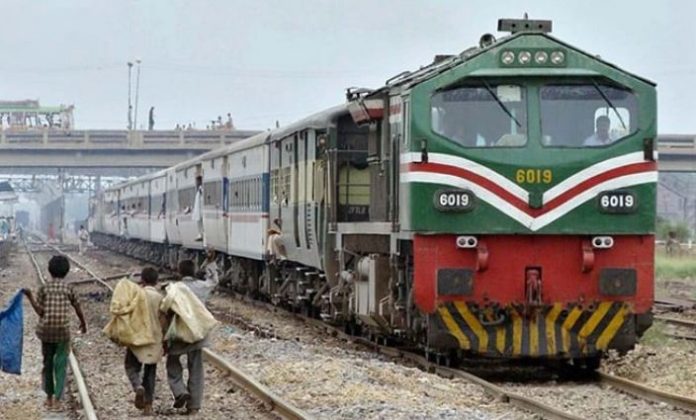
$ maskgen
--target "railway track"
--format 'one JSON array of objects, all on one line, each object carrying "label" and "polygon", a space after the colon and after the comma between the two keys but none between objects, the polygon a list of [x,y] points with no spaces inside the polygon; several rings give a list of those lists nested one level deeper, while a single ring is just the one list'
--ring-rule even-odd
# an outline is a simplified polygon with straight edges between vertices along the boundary
[{"label": "railway track", "polygon": [[663,322],[672,327],[676,330],[681,330],[682,332],[675,331],[673,332],[667,332],[666,335],[676,339],[681,339],[685,340],[696,341],[696,322],[688,320],[665,316],[656,316],[655,319],[656,320]]},{"label": "railway track", "polygon": [[[518,392],[516,388],[489,381],[463,370],[442,366],[431,362],[421,355],[404,349],[381,345],[367,339],[346,334],[340,329],[313,318],[285,311],[268,303],[252,300],[234,293],[236,298],[252,305],[276,312],[281,311],[323,332],[348,342],[356,343],[369,347],[374,351],[400,361],[418,366],[422,369],[439,375],[446,378],[459,378],[478,385],[485,389],[487,393],[501,401],[523,410],[537,414],[545,418],[556,419],[579,419],[587,416],[574,414],[526,393]],[[656,389],[616,376],[598,372],[591,384],[573,384],[577,389],[593,387],[597,388],[596,394],[612,394],[605,391],[608,389],[629,395],[637,399],[665,405],[680,410],[696,413],[696,400]],[[257,326],[248,323],[244,328],[252,329],[261,334],[272,336],[272,332],[265,331]],[[206,359],[220,369],[224,369],[216,359],[214,353],[206,354]],[[253,386],[253,380],[245,386],[243,380],[235,380],[239,387]],[[269,405],[277,404],[258,396]],[[613,397],[604,395],[608,405]]]},{"label": "railway track", "polygon": [[600,383],[614,388],[631,395],[657,403],[664,403],[696,414],[696,399],[689,398],[681,395],[667,392],[654,388],[623,378],[602,372],[598,372]]},{"label": "railway track", "polygon": [[[251,305],[275,312],[279,311],[328,334],[348,342],[362,344],[381,354],[416,365],[423,369],[447,378],[460,378],[479,385],[496,398],[517,407],[551,419],[570,419],[587,418],[566,411],[552,404],[547,403],[534,396],[535,392],[523,393],[517,391],[522,388],[518,386],[509,386],[487,380],[464,370],[439,365],[429,361],[421,355],[408,350],[382,345],[364,338],[347,334],[340,329],[304,315],[286,311],[268,303],[256,301],[232,292],[235,298]],[[589,383],[575,383],[571,385],[582,393],[592,393],[607,401],[607,406],[612,404],[612,393],[606,390],[613,390],[650,403],[665,404],[676,409],[696,413],[696,400],[676,394],[666,392],[617,376],[597,371],[594,376],[589,379]],[[269,336],[274,333],[252,324],[245,327]],[[587,391],[592,388],[596,390]]]},{"label": "railway track", "polygon": [[[292,420],[300,420],[312,418],[308,414],[289,403],[251,377],[250,375],[233,366],[221,356],[207,348],[203,350],[204,360],[228,377],[235,385],[264,404],[268,409],[282,418]],[[72,255],[59,248],[44,242],[39,238],[43,243],[54,251],[67,257],[72,262],[90,275],[92,279],[81,279],[72,283],[77,284],[83,284],[91,281],[108,290],[110,295],[113,291],[113,287],[107,283],[107,279],[103,278],[93,270]],[[108,277],[111,279],[122,278],[117,275]],[[85,401],[89,400],[85,388]],[[36,262],[35,263],[38,272],[40,270]],[[96,419],[96,417],[87,417],[90,419]],[[81,393],[80,400],[83,398]]]}]

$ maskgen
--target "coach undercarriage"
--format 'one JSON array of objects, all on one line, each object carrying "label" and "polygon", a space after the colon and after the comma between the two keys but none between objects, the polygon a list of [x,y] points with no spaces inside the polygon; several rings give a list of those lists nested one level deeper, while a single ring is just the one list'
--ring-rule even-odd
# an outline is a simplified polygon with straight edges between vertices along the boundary
[{"label": "coach undercarriage", "polygon": [[[344,324],[354,331],[364,331],[375,338],[391,336],[413,339],[420,335],[420,341],[425,344],[425,319],[418,316],[407,288],[408,279],[412,271],[408,266],[408,262],[402,263],[398,276],[399,280],[381,287],[379,298],[375,303],[375,269],[384,271],[391,269],[388,257],[373,255],[351,259],[333,281],[327,278],[326,274],[316,269],[287,260],[262,261],[219,253],[217,263],[221,270],[220,286],[239,293],[268,301],[276,305],[319,318],[334,324]],[[205,260],[205,251],[188,249],[175,245],[159,244],[94,232],[90,238],[94,244],[155,265],[174,270],[181,259],[192,259],[199,265]],[[371,311],[370,307],[377,307],[379,311]]]}]

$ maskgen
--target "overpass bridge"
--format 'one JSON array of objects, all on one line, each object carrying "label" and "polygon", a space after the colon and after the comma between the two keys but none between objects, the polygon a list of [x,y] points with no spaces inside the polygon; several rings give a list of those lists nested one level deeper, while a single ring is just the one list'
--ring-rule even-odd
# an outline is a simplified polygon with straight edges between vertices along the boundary
[{"label": "overpass bridge", "polygon": [[0,131],[0,173],[9,174],[39,174],[56,173],[62,170],[74,174],[113,176],[131,176],[170,166],[199,154],[257,134],[259,131],[245,130],[166,130],[150,131],[106,130],[74,130],[68,131],[47,129],[32,131]]},{"label": "overpass bridge", "polygon": [[[39,130],[15,132],[0,130],[0,173],[30,175],[68,172],[73,175],[135,176],[157,169],[168,167],[202,153],[251,136],[260,132],[249,130],[177,130],[140,131],[116,130]],[[659,170],[665,172],[696,172],[696,135],[680,135],[667,134],[658,136]]]},{"label": "overpass bridge", "polygon": [[659,172],[696,172],[696,135],[693,134],[689,135],[663,134],[658,136],[658,149],[659,155],[658,166]]}]

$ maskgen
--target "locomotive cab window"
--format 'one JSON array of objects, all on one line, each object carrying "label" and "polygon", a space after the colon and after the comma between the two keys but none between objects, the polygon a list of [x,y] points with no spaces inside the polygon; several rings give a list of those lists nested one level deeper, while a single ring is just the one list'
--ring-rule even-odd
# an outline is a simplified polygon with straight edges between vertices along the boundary
[{"label": "locomotive cab window", "polygon": [[527,142],[527,109],[525,88],[518,85],[498,84],[482,81],[476,84],[461,86],[436,93],[432,98],[431,105],[432,128],[434,132],[466,147],[513,147],[524,146]]},{"label": "locomotive cab window", "polygon": [[588,148],[609,146],[637,131],[638,102],[634,93],[627,89],[593,81],[588,83],[546,85],[540,88],[542,133],[542,144],[551,147],[565,147]]}]

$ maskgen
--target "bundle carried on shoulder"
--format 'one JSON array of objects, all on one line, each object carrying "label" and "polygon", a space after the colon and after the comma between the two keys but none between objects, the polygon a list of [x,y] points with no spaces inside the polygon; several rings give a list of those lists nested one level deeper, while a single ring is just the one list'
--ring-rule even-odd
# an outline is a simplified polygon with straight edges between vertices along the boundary
[{"label": "bundle carried on shoulder", "polygon": [[188,343],[195,343],[205,338],[209,333],[218,323],[202,302],[196,296],[185,283],[171,283],[167,288],[167,292],[160,305],[160,310],[164,312],[172,311],[174,315],[169,327],[165,335],[165,340],[171,340],[182,341]]},{"label": "bundle carried on shoulder", "polygon": [[121,279],[114,289],[110,305],[111,318],[108,324],[104,327],[103,332],[113,341],[126,346],[140,346],[152,344],[156,342],[153,331],[159,325],[152,325],[145,289],[128,279]]}]

